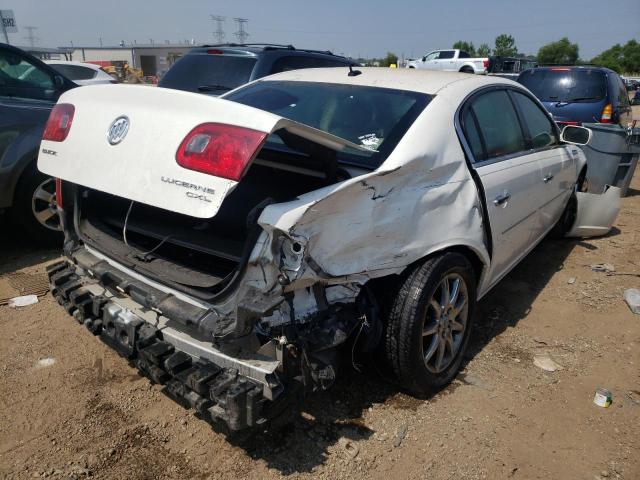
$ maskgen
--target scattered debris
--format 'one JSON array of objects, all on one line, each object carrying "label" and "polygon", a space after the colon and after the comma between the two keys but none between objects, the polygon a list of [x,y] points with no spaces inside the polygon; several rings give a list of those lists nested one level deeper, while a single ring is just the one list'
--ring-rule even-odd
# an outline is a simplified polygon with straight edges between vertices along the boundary
[{"label": "scattered debris", "polygon": [[491,386],[484,380],[476,376],[470,374],[464,373],[460,373],[458,376],[458,380],[463,383],[468,385],[472,385],[486,390],[491,390]]},{"label": "scattered debris", "polygon": [[577,278],[575,277],[570,277],[567,282],[569,284],[574,284],[576,282]]},{"label": "scattered debris", "polygon": [[640,314],[640,290],[632,288],[633,289],[628,289],[624,291],[624,298],[629,307],[634,314]]},{"label": "scattered debris", "polygon": [[339,442],[343,449],[349,460],[354,459],[359,453],[359,449],[356,444],[349,440],[343,437],[339,441]]},{"label": "scattered debris", "polygon": [[396,436],[394,440],[394,447],[397,448],[400,446],[407,433],[408,429],[407,425],[403,423],[399,428],[396,434]]},{"label": "scattered debris", "polygon": [[41,296],[47,293],[49,289],[49,284],[47,276],[44,274],[35,274],[23,272],[15,272],[1,277],[0,278],[7,280],[10,287],[15,292],[8,297],[4,297],[0,298],[0,305],[4,305],[9,303],[11,297],[17,296],[34,295]]},{"label": "scattered debris", "polygon": [[536,343],[542,345],[548,345],[548,343],[546,341],[542,340],[538,337],[532,337],[532,340]]},{"label": "scattered debris", "polygon": [[593,403],[603,408],[607,408],[611,405],[612,401],[612,395],[610,391],[604,388],[598,388],[595,393]]},{"label": "scattered debris", "polygon": [[557,363],[547,354],[541,354],[539,355],[535,355],[533,361],[534,365],[541,369],[546,371],[551,372],[562,369],[563,367]]},{"label": "scattered debris", "polygon": [[38,299],[37,295],[30,295],[20,296],[9,299],[8,304],[10,308],[17,308],[26,306],[38,303]]},{"label": "scattered debris", "polygon": [[37,363],[37,367],[47,367],[51,366],[55,363],[55,359],[51,357],[44,357],[46,358],[41,358]]},{"label": "scattered debris", "polygon": [[612,264],[606,263],[602,263],[600,264],[596,264],[590,265],[591,270],[595,272],[601,272],[608,273],[615,272],[615,268]]}]

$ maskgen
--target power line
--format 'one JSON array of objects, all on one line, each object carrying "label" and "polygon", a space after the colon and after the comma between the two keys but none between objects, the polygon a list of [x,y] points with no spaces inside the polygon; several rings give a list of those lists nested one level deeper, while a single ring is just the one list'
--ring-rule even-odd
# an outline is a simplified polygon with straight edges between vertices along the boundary
[{"label": "power line", "polygon": [[218,43],[223,43],[226,35],[224,29],[223,25],[226,17],[218,15],[210,15],[212,21],[216,23],[216,28],[213,32],[214,37]]},{"label": "power line", "polygon": [[23,36],[24,39],[29,41],[30,47],[34,47],[36,43],[36,42],[40,40],[40,38],[33,33],[38,29],[38,27],[32,26],[26,26],[22,27],[29,33],[24,37]]},{"label": "power line", "polygon": [[234,18],[238,25],[238,30],[234,34],[238,39],[240,44],[244,44],[248,38],[249,34],[246,30],[246,26],[249,20],[245,18]]}]

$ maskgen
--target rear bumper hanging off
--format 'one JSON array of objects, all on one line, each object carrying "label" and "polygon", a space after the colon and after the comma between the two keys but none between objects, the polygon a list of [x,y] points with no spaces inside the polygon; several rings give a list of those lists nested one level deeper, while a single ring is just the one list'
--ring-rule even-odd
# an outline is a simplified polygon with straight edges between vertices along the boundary
[{"label": "rear bumper hanging off", "polygon": [[85,285],[82,278],[76,272],[76,266],[65,260],[46,267],[53,296],[78,323],[85,325],[88,330],[114,349],[154,383],[163,384],[166,393],[186,408],[192,408],[202,417],[217,426],[224,425],[231,431],[235,431],[264,426],[270,421],[292,411],[292,399],[296,399],[298,391],[295,382],[273,400],[272,392],[266,392],[263,384],[244,375],[236,368],[220,365],[207,358],[193,356],[178,348],[166,338],[162,331],[106,296],[93,294]]}]

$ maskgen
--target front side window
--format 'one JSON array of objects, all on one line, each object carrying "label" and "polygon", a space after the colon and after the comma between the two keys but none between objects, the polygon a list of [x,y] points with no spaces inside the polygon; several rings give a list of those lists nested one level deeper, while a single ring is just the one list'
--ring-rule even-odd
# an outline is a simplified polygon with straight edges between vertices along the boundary
[{"label": "front side window", "polygon": [[446,49],[445,51],[441,51],[438,58],[441,59],[450,59],[454,58],[455,54],[455,51],[451,50],[447,51]]},{"label": "front side window", "polygon": [[39,100],[55,100],[56,92],[53,80],[50,74],[41,67],[32,63],[23,56],[10,51],[0,50],[0,96]]},{"label": "front side window", "polygon": [[528,128],[532,146],[535,149],[549,147],[558,144],[559,140],[557,136],[556,129],[546,113],[532,100],[524,94],[513,91],[513,97],[517,105]]},{"label": "front side window", "polygon": [[[486,160],[513,154],[527,149],[526,141],[515,110],[507,92],[503,90],[495,90],[482,94],[473,100],[469,108],[477,120],[477,126],[484,145],[482,160]],[[475,160],[481,160],[477,156]]]},{"label": "front side window", "polygon": [[437,59],[440,52],[432,52],[425,56],[424,62],[425,61],[429,61]]}]

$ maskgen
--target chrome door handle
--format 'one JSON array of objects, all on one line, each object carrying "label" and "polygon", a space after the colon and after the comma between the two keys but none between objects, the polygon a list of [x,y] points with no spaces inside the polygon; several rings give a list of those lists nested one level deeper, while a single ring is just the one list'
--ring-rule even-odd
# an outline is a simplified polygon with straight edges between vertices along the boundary
[{"label": "chrome door handle", "polygon": [[543,178],[543,182],[545,183],[549,183],[554,177],[553,175],[549,174]]},{"label": "chrome door handle", "polygon": [[493,202],[495,206],[499,206],[504,204],[511,198],[511,194],[509,193],[505,193],[501,195],[500,195],[495,198]]}]

